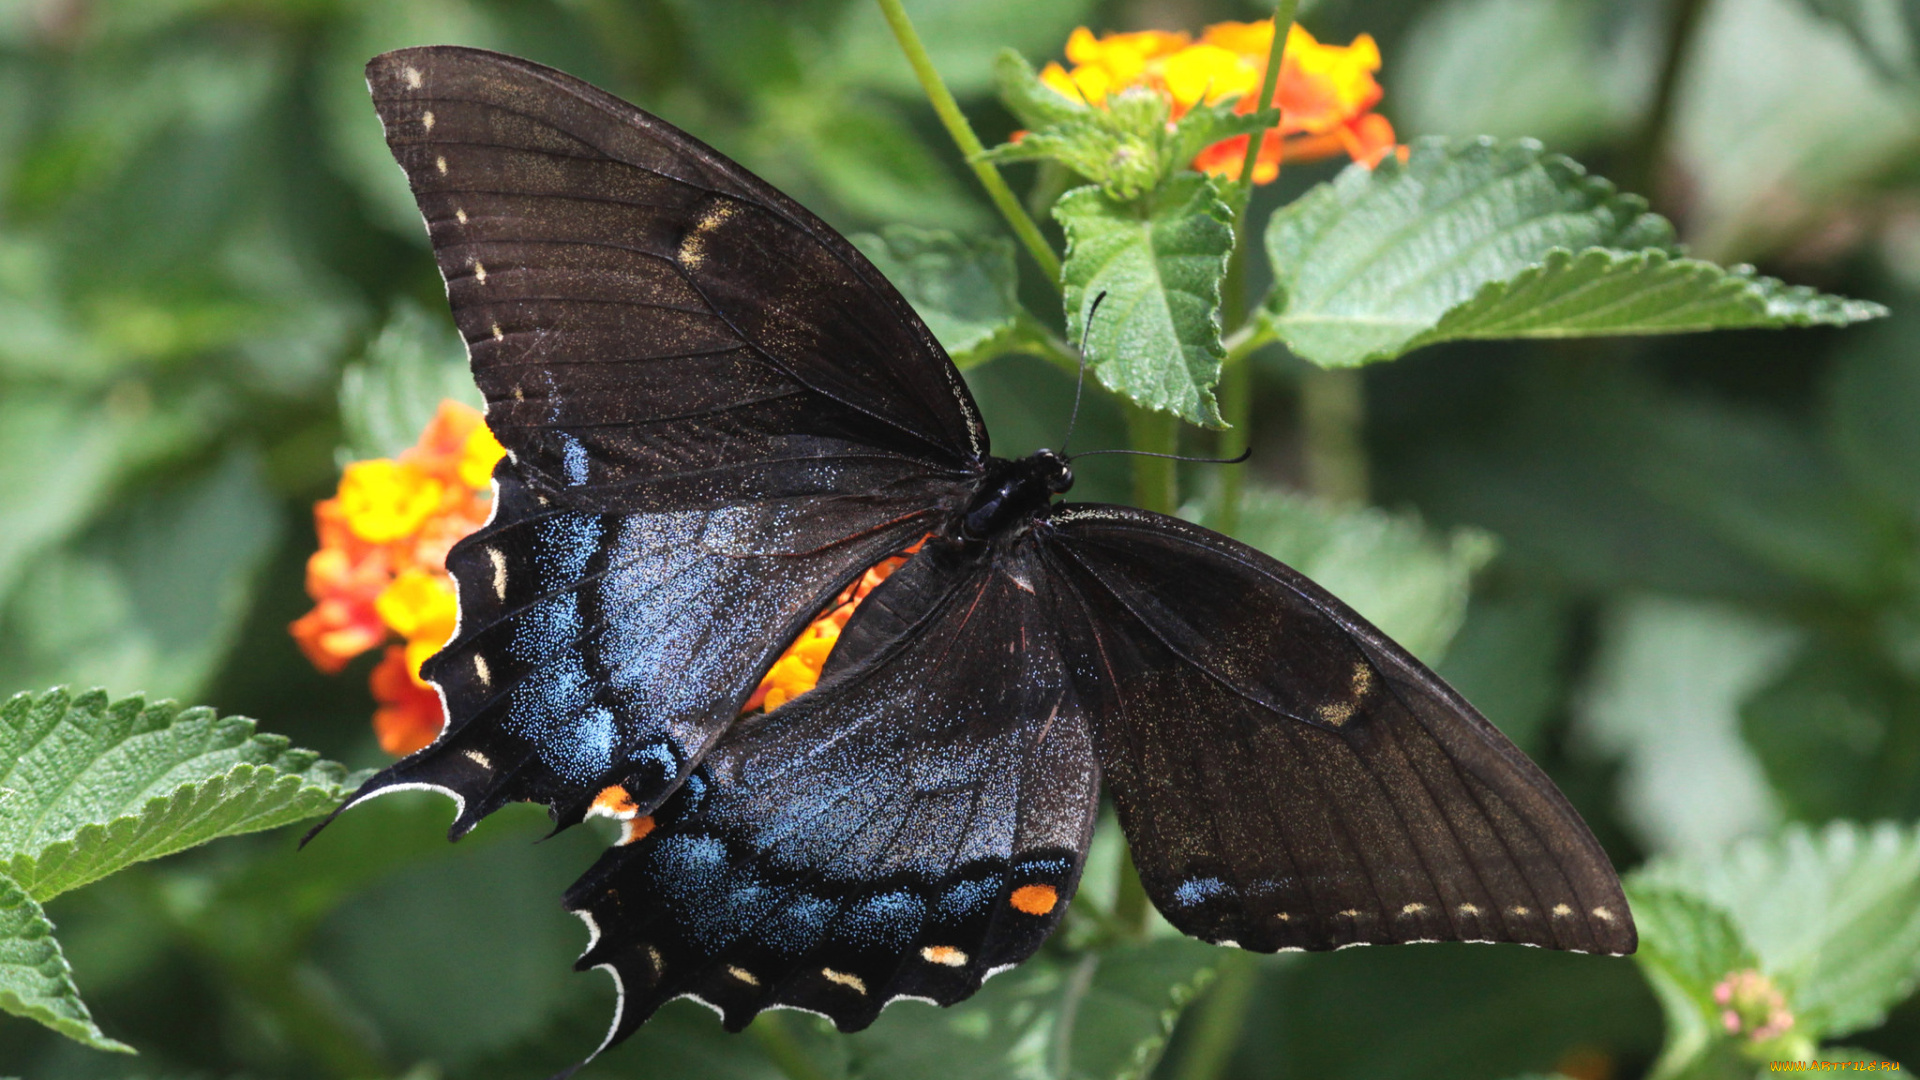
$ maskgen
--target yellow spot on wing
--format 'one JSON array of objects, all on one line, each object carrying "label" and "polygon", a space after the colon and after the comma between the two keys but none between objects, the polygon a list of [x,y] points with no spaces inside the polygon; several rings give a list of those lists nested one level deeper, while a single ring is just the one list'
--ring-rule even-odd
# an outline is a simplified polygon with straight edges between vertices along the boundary
[{"label": "yellow spot on wing", "polygon": [[1426,905],[1418,902],[1413,902],[1403,906],[1400,913],[1404,916],[1410,916],[1419,914],[1427,910]]},{"label": "yellow spot on wing", "polygon": [[1608,908],[1601,906],[1593,909],[1592,914],[1603,921],[1610,922],[1614,921],[1614,915]]},{"label": "yellow spot on wing", "polygon": [[1363,661],[1355,664],[1351,682],[1351,691],[1356,698],[1362,698],[1371,691],[1373,679],[1373,670],[1369,664]]},{"label": "yellow spot on wing", "polygon": [[467,224],[468,218],[464,209],[456,208],[456,218],[459,224],[463,225]]},{"label": "yellow spot on wing", "polygon": [[1562,903],[1558,903],[1552,909],[1552,915],[1559,917],[1567,917],[1573,914],[1572,910],[1569,905]]},{"label": "yellow spot on wing", "polygon": [[475,652],[473,665],[476,678],[484,689],[490,687],[491,681],[490,667],[484,656]]},{"label": "yellow spot on wing", "polygon": [[830,968],[821,968],[821,974],[831,982],[848,987],[863,995],[867,993],[866,984],[858,976],[837,971]]},{"label": "yellow spot on wing", "polygon": [[1463,915],[1475,916],[1480,914],[1481,909],[1476,905],[1472,903],[1463,903],[1458,906],[1459,913]]},{"label": "yellow spot on wing", "polygon": [[929,946],[922,949],[921,954],[928,962],[956,968],[965,966],[968,961],[968,955],[959,949],[951,946]]},{"label": "yellow spot on wing", "polygon": [[489,547],[487,551],[492,568],[492,586],[497,599],[504,601],[507,592],[508,570],[506,557],[500,549]]},{"label": "yellow spot on wing", "polygon": [[1014,889],[1008,901],[1017,910],[1029,915],[1040,916],[1050,913],[1058,901],[1058,893],[1051,885],[1031,884]]},{"label": "yellow spot on wing", "polygon": [[435,122],[435,117],[432,111],[427,111],[423,113],[421,120],[423,127],[426,132],[430,132],[434,126]]},{"label": "yellow spot on wing", "polygon": [[1345,917],[1357,919],[1361,914],[1360,910],[1351,908],[1337,913]]},{"label": "yellow spot on wing", "polygon": [[484,265],[475,259],[473,263],[475,280],[480,284],[484,285],[487,278],[487,271]]},{"label": "yellow spot on wing", "polygon": [[437,155],[435,161],[437,171],[442,175],[446,175],[448,171],[448,166],[444,156]]},{"label": "yellow spot on wing", "polygon": [[759,981],[756,977],[746,970],[737,966],[729,965],[726,970],[728,974],[749,986],[756,987],[760,985]]},{"label": "yellow spot on wing", "polygon": [[409,65],[404,70],[404,76],[407,86],[412,89],[419,89],[422,85],[422,76],[418,69]]},{"label": "yellow spot on wing", "polygon": [[1509,908],[1510,914],[1522,917],[1529,916],[1531,912],[1530,908],[1522,905],[1517,905]]},{"label": "yellow spot on wing", "polygon": [[1344,702],[1319,706],[1318,715],[1322,722],[1335,727],[1341,727],[1350,720],[1355,710],[1353,704]]}]

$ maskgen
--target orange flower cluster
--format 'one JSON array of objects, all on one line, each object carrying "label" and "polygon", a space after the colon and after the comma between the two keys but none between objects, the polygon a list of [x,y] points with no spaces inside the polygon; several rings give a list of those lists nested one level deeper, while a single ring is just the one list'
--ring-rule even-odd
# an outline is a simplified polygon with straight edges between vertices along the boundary
[{"label": "orange flower cluster", "polygon": [[453,584],[444,567],[449,547],[485,522],[491,507],[491,471],[504,452],[474,408],[444,400],[416,445],[395,458],[360,461],[346,466],[336,496],[314,507],[320,546],[307,563],[306,586],[317,606],[289,628],[304,653],[322,672],[335,673],[360,654],[385,644],[385,655],[370,679],[378,707],[373,724],[383,750],[400,757],[432,742],[445,721],[439,695],[420,678],[420,665],[449,640],[458,611]]},{"label": "orange flower cluster", "polygon": [[[1253,112],[1272,43],[1273,23],[1271,19],[1252,23],[1227,22],[1208,26],[1197,43],[1184,33],[1151,31],[1095,36],[1084,26],[1073,31],[1065,48],[1072,70],[1050,62],[1039,76],[1043,82],[1065,96],[1099,106],[1110,95],[1132,86],[1150,86],[1170,96],[1176,118],[1202,101],[1213,103],[1237,94],[1236,112]],[[1297,23],[1290,28],[1273,102],[1281,111],[1281,125],[1264,133],[1254,172],[1255,183],[1269,183],[1278,176],[1281,161],[1311,161],[1342,153],[1371,166],[1395,148],[1395,134],[1387,119],[1371,111],[1383,93],[1373,75],[1382,61],[1372,36],[1361,34],[1349,46],[1322,45]],[[1237,179],[1245,158],[1248,136],[1243,135],[1211,145],[1194,160],[1194,169]]]},{"label": "orange flower cluster", "polygon": [[771,667],[743,708],[743,712],[761,708],[770,711],[817,685],[824,662],[857,606],[925,543],[924,538],[906,550],[906,555],[890,557],[866,571],[862,577],[842,591],[822,616],[809,625]]}]

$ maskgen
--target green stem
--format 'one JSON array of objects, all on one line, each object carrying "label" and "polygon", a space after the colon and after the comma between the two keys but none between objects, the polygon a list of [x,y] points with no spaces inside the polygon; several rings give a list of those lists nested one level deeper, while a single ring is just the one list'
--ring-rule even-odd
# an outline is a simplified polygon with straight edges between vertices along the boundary
[{"label": "green stem", "polygon": [[[1142,508],[1171,515],[1179,505],[1176,462],[1162,457],[1134,456],[1132,460],[1135,503]],[[1149,410],[1130,401],[1125,401],[1130,448],[1157,454],[1173,454],[1178,452],[1178,419],[1170,414]]]},{"label": "green stem", "polygon": [[1365,404],[1361,371],[1352,368],[1330,369],[1310,367],[1301,380],[1301,419],[1305,449],[1305,471],[1308,490],[1324,498],[1345,503],[1365,503],[1369,494],[1368,466],[1363,443]]},{"label": "green stem", "polygon": [[[1299,6],[1299,0],[1278,0],[1275,6],[1273,21],[1274,33],[1256,107],[1262,109],[1270,107],[1284,57],[1285,46]],[[1238,184],[1238,197],[1234,202],[1236,237],[1239,232],[1238,226],[1251,200],[1254,170],[1265,131],[1250,134]]]},{"label": "green stem", "polygon": [[[1223,368],[1219,394],[1222,417],[1229,427],[1219,434],[1217,454],[1223,458],[1235,458],[1246,450],[1249,442],[1252,407],[1252,365],[1243,361]],[[1220,465],[1213,528],[1232,536],[1238,527],[1240,506],[1244,490],[1245,464]]]},{"label": "green stem", "polygon": [[761,1050],[789,1080],[827,1080],[827,1076],[803,1050],[787,1025],[786,1018],[770,1010],[757,1015],[748,1029],[753,1035]]},{"label": "green stem", "polygon": [[1658,181],[1661,162],[1671,134],[1677,90],[1688,52],[1706,5],[1705,0],[1670,0],[1663,52],[1652,98],[1628,149],[1628,158],[1619,177],[1623,189],[1651,196]]},{"label": "green stem", "polygon": [[1023,244],[1050,284],[1057,290],[1061,288],[1061,263],[1037,226],[991,162],[982,160],[985,149],[941,78],[899,0],[876,0],[938,116],[982,184],[991,200]]},{"label": "green stem", "polygon": [[1190,1033],[1181,1057],[1172,1075],[1178,1080],[1213,1080],[1223,1074],[1242,1033],[1259,972],[1255,959],[1249,954],[1237,948],[1227,949],[1216,968],[1216,978],[1189,1016]]}]

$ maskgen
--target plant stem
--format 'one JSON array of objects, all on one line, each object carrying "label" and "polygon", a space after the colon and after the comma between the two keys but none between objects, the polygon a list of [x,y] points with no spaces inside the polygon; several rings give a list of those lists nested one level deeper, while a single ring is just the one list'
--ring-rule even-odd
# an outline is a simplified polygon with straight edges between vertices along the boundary
[{"label": "plant stem", "polygon": [[[1284,58],[1284,52],[1299,5],[1299,0],[1277,0],[1273,17],[1274,34],[1256,105],[1257,110],[1267,108],[1271,104]],[[1240,222],[1251,200],[1254,170],[1265,131],[1248,135],[1248,144],[1238,183],[1239,189],[1238,197],[1234,202],[1236,236],[1238,236]]]},{"label": "plant stem", "polygon": [[1240,1040],[1259,970],[1253,956],[1237,948],[1226,949],[1216,969],[1216,978],[1191,1012],[1188,1041],[1173,1073],[1175,1080],[1212,1080],[1222,1074]]},{"label": "plant stem", "polygon": [[1321,497],[1344,503],[1363,503],[1368,500],[1369,478],[1362,433],[1365,409],[1363,384],[1360,370],[1309,368],[1301,380],[1301,419],[1305,449],[1305,476],[1308,489]]},{"label": "plant stem", "polygon": [[1628,149],[1628,156],[1620,175],[1622,189],[1651,196],[1657,183],[1664,152],[1671,135],[1675,97],[1688,52],[1706,5],[1705,0],[1670,0],[1663,51],[1652,98]]},{"label": "plant stem", "polygon": [[826,1075],[802,1049],[788,1027],[785,1017],[770,1010],[758,1014],[748,1028],[762,1051],[789,1080],[827,1080]]},{"label": "plant stem", "polygon": [[[1171,515],[1179,505],[1176,462],[1165,458],[1138,456],[1132,458],[1135,503],[1142,508]],[[1178,451],[1178,419],[1170,414],[1150,410],[1130,401],[1125,401],[1131,449],[1160,454],[1172,454]]]},{"label": "plant stem", "polygon": [[980,160],[985,149],[941,78],[899,0],[876,0],[937,114],[993,202],[1049,282],[1057,290],[1061,288],[1061,263],[1037,226],[991,162]]}]

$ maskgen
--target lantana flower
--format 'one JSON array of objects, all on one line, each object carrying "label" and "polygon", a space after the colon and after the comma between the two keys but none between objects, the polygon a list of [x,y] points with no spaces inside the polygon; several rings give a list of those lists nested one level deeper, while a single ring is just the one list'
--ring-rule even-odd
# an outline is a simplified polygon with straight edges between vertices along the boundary
[{"label": "lantana flower", "polygon": [[445,722],[438,694],[420,676],[421,663],[444,645],[453,632],[457,607],[453,583],[444,566],[450,546],[483,524],[491,510],[490,476],[504,451],[472,407],[444,400],[417,443],[396,458],[354,462],[345,467],[336,495],[315,505],[320,547],[308,560],[306,588],[317,605],[289,628],[304,653],[322,672],[339,672],[352,658],[377,647],[388,646],[369,682],[378,707],[373,721],[382,749],[399,757],[430,744]]},{"label": "lantana flower", "polygon": [[1730,973],[1712,989],[1712,997],[1720,1009],[1720,1020],[1727,1033],[1735,1037],[1743,1036],[1756,1043],[1766,1042],[1784,1035],[1793,1028],[1796,1020],[1787,1006],[1785,995],[1773,981],[1757,970],[1747,969]]},{"label": "lantana flower", "polygon": [[[1050,62],[1039,75],[1043,83],[1065,96],[1097,106],[1125,88],[1144,85],[1169,95],[1174,119],[1201,102],[1211,104],[1237,95],[1236,113],[1254,111],[1273,37],[1271,19],[1252,23],[1229,22],[1210,25],[1196,42],[1188,34],[1151,31],[1094,36],[1085,26],[1073,31],[1065,50],[1072,69]],[[1272,104],[1281,110],[1280,125],[1264,133],[1255,166],[1254,182],[1264,184],[1278,177],[1281,161],[1311,161],[1343,153],[1370,166],[1395,149],[1395,135],[1389,120],[1371,111],[1384,93],[1373,75],[1382,61],[1372,36],[1363,33],[1347,46],[1323,45],[1298,24],[1291,26]],[[1240,135],[1211,145],[1193,161],[1194,169],[1237,180],[1245,158],[1248,136]]]}]

